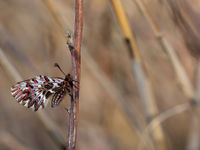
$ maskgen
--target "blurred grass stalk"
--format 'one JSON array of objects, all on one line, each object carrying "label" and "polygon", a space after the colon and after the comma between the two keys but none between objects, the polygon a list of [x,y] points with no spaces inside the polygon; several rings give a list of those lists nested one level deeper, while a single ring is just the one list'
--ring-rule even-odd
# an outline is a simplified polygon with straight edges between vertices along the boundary
[{"label": "blurred grass stalk", "polygon": [[[120,0],[110,0],[115,14],[117,18],[119,24],[124,35],[124,39],[127,45],[131,59],[132,63],[132,67],[134,78],[135,76],[137,86],[138,88],[140,98],[143,104],[147,121],[147,122],[154,118],[158,113],[158,110],[155,101],[150,83],[145,73],[144,69],[144,64],[142,64],[142,60],[140,56],[138,47],[132,31],[122,4]],[[154,130],[153,135],[156,145],[157,149],[162,150],[166,150],[167,148],[165,144],[164,134],[161,126],[159,124],[158,127]]]},{"label": "blurred grass stalk", "polygon": [[188,139],[188,141],[186,149],[189,150],[199,150],[200,148],[200,117],[199,118],[200,114],[200,106],[199,108],[200,104],[200,60],[198,60],[197,70],[196,75],[196,86],[195,93],[193,101],[194,101],[194,106],[192,108],[192,120],[189,134]]},{"label": "blurred grass stalk", "polygon": [[[106,75],[97,64],[90,55],[90,54],[85,51],[83,51],[83,58],[85,58],[85,60],[83,59],[86,63],[89,69],[93,71],[92,72],[95,77],[101,85],[115,101],[115,102],[124,115],[125,118],[131,126],[131,129],[134,130],[142,141],[140,142],[142,143],[150,149],[148,150],[153,150],[155,149],[153,144],[149,136],[142,136],[145,134],[141,134],[142,130],[144,127],[144,126],[138,118],[134,114],[131,110],[133,110],[132,109],[125,100],[123,96],[120,91],[116,88]],[[134,125],[134,129],[133,127]],[[103,81],[105,82],[102,82]]]},{"label": "blurred grass stalk", "polygon": [[[36,114],[41,121],[44,125],[48,131],[50,137],[54,139],[53,140],[60,148],[65,147],[65,144],[63,136],[61,131],[57,126],[48,116],[44,111],[38,111]],[[0,63],[3,68],[8,75],[12,79],[16,82],[22,81],[23,79],[19,73],[11,63],[8,59],[6,55],[4,53],[2,49],[0,47]]]},{"label": "blurred grass stalk", "polygon": [[[195,9],[192,6],[196,4],[185,1],[170,1],[168,0],[167,3],[169,3],[169,7],[171,10],[174,23],[178,26],[180,31],[183,36],[184,41],[186,46],[193,56],[199,59],[199,46],[200,48],[199,41],[199,33],[195,25],[195,21],[190,18],[194,18],[197,17],[195,13]],[[191,103],[191,124],[187,143],[186,148],[188,150],[199,150],[200,148],[200,142],[199,144],[200,138],[200,107],[199,109],[200,103],[200,60],[198,60],[197,69],[196,67],[195,91],[194,91]]]},{"label": "blurred grass stalk", "polygon": [[184,68],[179,60],[179,59],[176,54],[173,48],[169,43],[167,39],[163,36],[158,26],[155,22],[151,14],[148,10],[145,3],[144,4],[143,0],[135,0],[135,2],[137,6],[144,16],[151,27],[154,34],[158,42],[163,49],[164,51],[167,55],[173,67],[178,79],[181,86],[186,97],[190,100],[192,99],[194,95],[193,91],[193,87],[184,69]]},{"label": "blurred grass stalk", "polygon": [[[195,105],[200,103],[200,76],[200,63],[198,64],[197,73],[197,86],[196,91],[194,94],[194,90],[192,85],[182,65],[173,48],[169,43],[166,38],[162,35],[160,30],[149,11],[148,10],[145,4],[142,0],[135,0],[136,3],[138,7],[147,20],[152,29],[154,34],[160,45],[164,50],[168,56],[169,59],[173,67],[179,81],[182,87],[183,91],[185,95],[189,101],[194,101]],[[198,150],[200,146],[199,143],[200,136],[199,135],[200,131],[199,124],[200,126],[200,121],[199,117],[200,115],[200,111],[199,109],[196,105],[192,110],[192,124],[190,134],[188,139],[187,148],[189,150]],[[171,109],[167,111],[171,114],[167,117],[177,114],[178,110],[172,111]]]}]

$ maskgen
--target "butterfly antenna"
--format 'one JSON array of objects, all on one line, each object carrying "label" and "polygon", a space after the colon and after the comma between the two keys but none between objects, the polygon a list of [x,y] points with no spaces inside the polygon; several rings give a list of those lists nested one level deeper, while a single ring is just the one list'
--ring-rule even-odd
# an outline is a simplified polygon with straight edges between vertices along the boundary
[{"label": "butterfly antenna", "polygon": [[56,63],[53,65],[56,67],[66,76],[66,75],[59,65]]}]

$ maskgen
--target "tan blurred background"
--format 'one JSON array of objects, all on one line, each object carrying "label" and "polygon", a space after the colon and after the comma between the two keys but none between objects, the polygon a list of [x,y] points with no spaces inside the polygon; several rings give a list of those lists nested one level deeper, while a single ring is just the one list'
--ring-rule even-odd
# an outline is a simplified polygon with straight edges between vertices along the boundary
[{"label": "tan blurred background", "polygon": [[[153,134],[157,127],[151,128],[150,141],[154,148],[150,147],[148,142],[143,142],[146,135],[143,134],[146,128],[151,122],[154,117],[158,116],[175,107],[184,104],[190,104],[192,97],[187,97],[179,81],[169,57],[167,53],[159,43],[142,11],[138,6],[137,0],[122,0],[126,12],[133,32],[136,39],[143,64],[144,72],[150,84],[155,102],[158,112],[152,119],[145,115],[145,109],[139,96],[135,78],[132,72],[131,60],[128,53],[126,44],[123,39],[123,34],[115,16],[110,2],[105,0],[84,0],[84,21],[81,70],[80,105],[80,111],[77,150],[135,150],[144,149],[181,150],[185,149],[192,150],[199,150],[199,128],[193,127],[194,117],[198,115],[190,105],[181,111],[173,112],[161,122],[161,138],[158,133]],[[66,73],[71,72],[71,60],[69,51],[66,45],[65,31],[69,31],[73,34],[74,14],[74,0],[51,0],[55,13],[62,23],[64,30],[61,27],[49,8],[46,0],[0,0],[0,47],[7,58],[6,59],[19,73],[23,79],[28,79],[40,74],[52,77],[64,77],[53,65],[56,61]],[[58,143],[53,137],[51,130],[56,129],[48,122],[44,123],[47,116],[61,133],[59,135],[65,143],[67,137],[68,121],[69,117],[65,109],[70,106],[70,100],[69,95],[65,97],[58,107],[52,108],[48,105],[45,110],[39,110],[44,112],[43,116],[18,104],[10,94],[10,87],[16,83],[15,75],[8,71],[5,64],[0,64],[0,76],[1,80],[0,89],[0,150],[15,149],[45,150],[49,149],[56,150],[62,149],[63,145]],[[142,0],[159,28],[162,34],[176,53],[178,59],[183,66],[187,76],[193,87],[196,87],[196,81],[198,61],[200,45],[199,38],[200,40],[200,0]],[[122,101],[127,105],[121,105],[120,101]],[[136,124],[129,120],[136,120]],[[155,137],[162,140],[158,142]],[[193,145],[194,149],[190,149]],[[160,147],[156,145],[163,145]]]}]

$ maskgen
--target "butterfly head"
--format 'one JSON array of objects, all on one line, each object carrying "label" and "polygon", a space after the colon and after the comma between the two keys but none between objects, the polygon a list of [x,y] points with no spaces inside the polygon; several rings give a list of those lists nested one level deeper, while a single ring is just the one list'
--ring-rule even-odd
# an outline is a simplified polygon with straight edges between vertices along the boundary
[{"label": "butterfly head", "polygon": [[71,81],[72,83],[72,78],[71,74],[67,74],[65,77],[65,81],[70,83]]},{"label": "butterfly head", "polygon": [[71,74],[67,74],[67,76],[57,63],[55,63],[55,67],[57,67],[65,76],[65,82],[66,82],[65,85],[68,85],[66,83],[68,83],[72,88],[73,84],[74,79],[73,81],[72,78]]}]

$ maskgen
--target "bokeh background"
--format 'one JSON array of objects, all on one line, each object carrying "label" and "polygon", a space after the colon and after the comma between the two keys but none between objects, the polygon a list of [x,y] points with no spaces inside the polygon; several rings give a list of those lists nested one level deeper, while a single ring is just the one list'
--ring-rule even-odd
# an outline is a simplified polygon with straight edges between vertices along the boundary
[{"label": "bokeh background", "polygon": [[[84,0],[84,22],[82,52],[80,98],[80,111],[77,150],[135,150],[139,149],[176,150],[199,150],[200,136],[198,113],[198,94],[190,95],[183,88],[169,55],[159,42],[159,38],[165,38],[180,62],[192,87],[193,92],[198,91],[198,63],[200,44],[200,8],[200,0],[141,0],[148,10],[160,31],[160,36],[155,35],[148,20],[139,6],[137,0],[122,0],[132,31],[136,39],[142,62],[142,68],[151,88],[156,113],[150,117],[146,115],[146,108],[140,96],[136,80],[132,71],[132,63],[123,34],[109,0]],[[62,73],[53,66],[56,61],[66,73],[71,72],[71,60],[70,53],[67,47],[65,35],[67,31],[73,33],[74,25],[74,0],[68,0],[0,0],[0,46],[1,52],[0,77],[1,81],[0,88],[0,150],[15,149],[45,150],[49,149],[56,150],[62,149],[67,139],[68,122],[69,116],[65,109],[70,106],[70,97],[66,96],[57,108],[52,108],[48,105],[45,109],[35,112],[18,104],[10,94],[10,87],[15,84],[20,75],[23,80],[28,79],[40,74],[52,77],[63,77]],[[57,133],[58,138],[53,134]],[[13,68],[9,69],[11,64]]]}]

